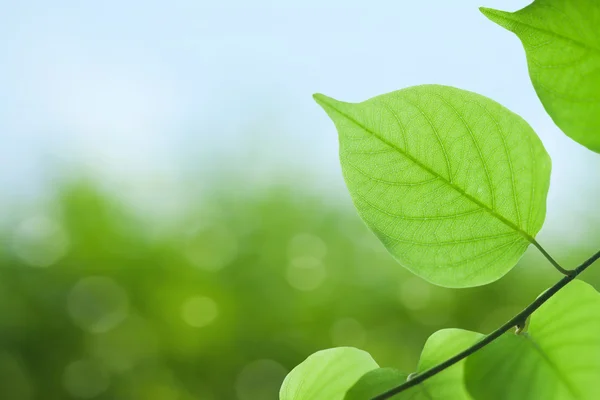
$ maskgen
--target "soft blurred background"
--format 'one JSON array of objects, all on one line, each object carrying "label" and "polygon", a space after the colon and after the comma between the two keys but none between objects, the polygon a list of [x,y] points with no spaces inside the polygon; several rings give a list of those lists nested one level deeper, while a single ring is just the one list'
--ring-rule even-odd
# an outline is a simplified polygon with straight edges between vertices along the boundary
[{"label": "soft blurred background", "polygon": [[[435,1],[330,0],[280,1],[205,0],[68,2],[31,0],[4,2],[0,16],[0,322],[0,399],[11,399],[274,400],[284,375],[314,350],[347,344],[369,350],[380,364],[412,371],[426,337],[439,328],[456,327],[489,332],[560,277],[533,248],[507,277],[486,287],[458,290],[434,287],[398,266],[363,225],[353,209],[341,177],[334,126],[310,98],[316,90],[351,102],[419,83],[442,83],[476,91],[491,97],[525,117],[542,138],[554,162],[547,222],[538,240],[569,269],[596,251],[600,240],[598,205],[600,158],[563,136],[544,112],[528,80],[523,50],[516,38],[486,20],[476,9],[480,4],[514,11],[527,3],[521,0]],[[600,267],[585,273],[584,280],[600,285]]]}]

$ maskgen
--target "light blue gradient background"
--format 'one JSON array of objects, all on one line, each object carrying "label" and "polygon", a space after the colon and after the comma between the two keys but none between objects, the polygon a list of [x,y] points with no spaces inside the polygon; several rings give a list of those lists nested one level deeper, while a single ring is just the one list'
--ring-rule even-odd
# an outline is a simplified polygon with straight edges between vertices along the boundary
[{"label": "light blue gradient background", "polygon": [[424,83],[441,83],[479,92],[494,99],[523,116],[540,135],[554,162],[548,217],[542,236],[567,243],[579,241],[588,233],[575,221],[599,219],[595,212],[599,190],[600,158],[565,137],[546,115],[529,82],[523,50],[517,38],[488,21],[477,11],[480,5],[516,11],[528,3],[520,0],[457,1],[264,1],[107,1],[97,2],[6,1],[0,16],[0,167],[1,202],[35,201],[55,180],[60,171],[79,171],[99,177],[125,197],[152,204],[153,209],[176,208],[181,187],[191,180],[202,188],[224,172],[250,184],[293,183],[297,180],[345,204],[349,202],[338,167],[336,137],[332,123],[310,98],[316,90],[347,101],[357,101],[404,87]]}]

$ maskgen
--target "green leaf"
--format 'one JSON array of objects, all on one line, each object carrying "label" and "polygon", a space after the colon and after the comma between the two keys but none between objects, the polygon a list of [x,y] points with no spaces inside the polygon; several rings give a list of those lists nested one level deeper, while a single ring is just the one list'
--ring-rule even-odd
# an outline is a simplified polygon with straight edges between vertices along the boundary
[{"label": "green leaf", "polygon": [[280,390],[280,400],[343,400],[347,391],[361,376],[370,371],[378,368],[377,364],[367,352],[355,348],[345,347],[340,347],[320,351],[313,354],[291,371],[286,377]]},{"label": "green leaf", "polygon": [[537,0],[528,6],[514,13],[482,8],[483,14],[493,21],[516,34],[522,42],[526,52],[530,76],[535,89],[545,108],[556,124],[570,137],[581,144],[596,152],[600,152],[600,2],[596,0]]},{"label": "green leaf", "polygon": [[523,334],[508,333],[468,358],[465,367],[465,379],[469,391],[475,399],[495,400],[506,399],[542,399],[546,400],[599,399],[600,390],[600,294],[591,286],[581,281],[574,281],[562,289],[543,305],[531,316],[527,332]]},{"label": "green leaf", "polygon": [[[427,340],[419,362],[418,372],[424,371],[454,356],[472,345],[484,336],[480,333],[457,329],[444,329],[435,333]],[[419,385],[421,396],[413,397],[414,399],[425,400],[431,399],[466,400],[471,398],[468,393],[464,384],[464,359],[437,375],[428,379]]]},{"label": "green leaf", "polygon": [[401,265],[433,283],[450,287],[465,287],[485,284],[500,278],[514,266],[541,228],[545,217],[551,161],[537,135],[523,119],[492,100],[474,93],[440,85],[422,85],[386,94],[357,104],[338,101],[320,94],[314,96],[336,124],[339,135],[341,163],[347,186],[360,215]]},{"label": "green leaf", "polygon": [[[398,400],[467,400],[471,399],[465,387],[463,377],[464,364],[463,360],[415,387],[396,395],[391,399]],[[456,329],[445,329],[434,333],[427,341],[421,355],[417,371],[422,372],[440,363],[464,350],[484,336],[478,333]],[[349,390],[345,400],[362,400],[371,398],[398,386],[406,380],[406,375],[396,370],[383,368],[371,371],[366,374]]]},{"label": "green leaf", "polygon": [[[391,368],[380,368],[371,371],[362,376],[347,393],[344,400],[368,400],[393,388],[401,384],[406,381],[408,375],[398,370]],[[401,399],[400,395],[396,395],[391,399]]]}]

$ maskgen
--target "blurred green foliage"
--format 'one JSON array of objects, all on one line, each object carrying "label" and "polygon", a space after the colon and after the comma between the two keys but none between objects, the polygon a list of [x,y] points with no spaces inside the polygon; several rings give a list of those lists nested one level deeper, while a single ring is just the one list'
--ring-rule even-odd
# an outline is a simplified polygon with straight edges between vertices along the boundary
[{"label": "blurred green foliage", "polygon": [[[440,328],[453,327],[488,332],[520,309],[560,276],[531,249],[513,272],[493,285],[459,290],[436,287],[410,274],[392,259],[350,208],[299,189],[271,188],[243,194],[217,190],[197,201],[197,206],[163,229],[155,228],[151,222],[88,182],[63,185],[48,205],[31,210],[0,234],[0,398],[14,400],[45,399],[132,399],[155,400],[218,399],[273,400],[286,373],[310,354],[325,347],[348,345],[368,350],[380,365],[412,371],[427,336]],[[570,267],[594,251],[583,247],[557,254]],[[583,279],[600,283],[600,275],[592,270]]]}]

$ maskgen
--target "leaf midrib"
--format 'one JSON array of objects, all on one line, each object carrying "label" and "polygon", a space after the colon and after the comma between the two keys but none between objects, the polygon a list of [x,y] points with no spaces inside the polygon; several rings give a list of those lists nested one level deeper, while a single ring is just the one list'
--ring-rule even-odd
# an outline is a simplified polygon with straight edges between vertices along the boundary
[{"label": "leaf midrib", "polygon": [[315,100],[323,105],[329,107],[383,143],[397,151],[421,168],[440,179],[453,189],[506,225],[518,233],[531,243],[535,242],[534,238],[515,224],[473,196],[469,194],[463,189],[447,179],[442,175],[438,173],[396,145],[383,138],[375,132],[366,127],[355,119],[342,111],[329,102],[327,97],[323,95],[315,95]]}]

